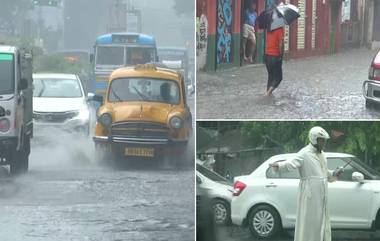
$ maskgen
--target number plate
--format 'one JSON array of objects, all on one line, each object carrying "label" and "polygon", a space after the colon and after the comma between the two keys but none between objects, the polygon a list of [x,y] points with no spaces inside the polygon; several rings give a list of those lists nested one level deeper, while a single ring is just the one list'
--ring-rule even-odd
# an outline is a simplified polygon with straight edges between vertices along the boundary
[{"label": "number plate", "polygon": [[149,157],[154,157],[154,148],[136,148],[126,147],[124,152],[125,156],[132,156]]}]

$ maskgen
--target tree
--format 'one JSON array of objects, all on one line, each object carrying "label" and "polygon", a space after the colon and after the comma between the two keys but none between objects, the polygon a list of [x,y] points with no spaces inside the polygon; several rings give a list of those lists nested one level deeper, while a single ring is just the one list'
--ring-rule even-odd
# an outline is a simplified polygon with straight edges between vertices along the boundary
[{"label": "tree", "polygon": [[195,7],[194,5],[194,1],[184,0],[176,0],[174,4],[174,8],[178,15],[182,15],[193,16]]},{"label": "tree", "polygon": [[0,15],[0,30],[10,34],[15,34],[17,29],[16,27],[18,22],[23,19],[24,19],[25,14],[30,7],[31,7],[31,3],[30,0],[1,0]]},{"label": "tree", "polygon": [[261,144],[263,136],[267,135],[279,142],[283,144],[285,151],[290,152],[296,152],[306,144],[308,143],[308,131],[314,126],[320,126],[330,133],[331,139],[328,143],[326,150],[329,151],[342,152],[352,154],[358,157],[374,167],[380,170],[380,136],[376,133],[380,133],[380,122],[362,122],[355,121],[351,122],[337,121],[311,121],[283,122],[275,121],[277,122],[243,122],[241,129],[242,134],[248,137],[254,144],[259,145]]}]

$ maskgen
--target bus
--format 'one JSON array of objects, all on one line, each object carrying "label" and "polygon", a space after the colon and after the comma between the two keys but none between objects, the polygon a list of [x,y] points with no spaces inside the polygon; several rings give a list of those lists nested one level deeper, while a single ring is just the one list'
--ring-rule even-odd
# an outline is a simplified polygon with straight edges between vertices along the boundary
[{"label": "bus", "polygon": [[106,90],[109,75],[116,69],[125,66],[133,66],[133,65],[149,63],[158,61],[156,42],[154,37],[148,35],[136,33],[109,33],[97,37],[94,47],[94,52],[90,58],[93,65],[92,92],[98,95],[104,95]]}]

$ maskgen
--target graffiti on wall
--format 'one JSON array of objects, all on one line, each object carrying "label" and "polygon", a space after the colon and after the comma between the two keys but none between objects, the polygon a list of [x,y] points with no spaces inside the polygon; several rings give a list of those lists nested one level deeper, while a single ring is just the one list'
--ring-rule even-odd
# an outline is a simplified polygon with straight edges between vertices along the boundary
[{"label": "graffiti on wall", "polygon": [[218,13],[217,30],[217,64],[226,63],[232,63],[232,35],[233,13],[233,0],[218,0],[218,10],[217,15]]},{"label": "graffiti on wall", "polygon": [[207,51],[208,31],[208,21],[206,15],[202,14],[199,19],[198,17],[197,20],[197,36],[196,34],[197,40],[197,70],[204,68],[206,64],[207,58]]}]

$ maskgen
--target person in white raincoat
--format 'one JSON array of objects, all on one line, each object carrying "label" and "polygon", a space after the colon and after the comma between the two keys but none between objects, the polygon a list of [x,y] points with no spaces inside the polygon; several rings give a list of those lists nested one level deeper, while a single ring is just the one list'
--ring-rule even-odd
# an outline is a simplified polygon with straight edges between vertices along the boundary
[{"label": "person in white raincoat", "polygon": [[276,171],[285,171],[294,169],[298,169],[300,174],[300,180],[298,196],[297,213],[295,233],[295,241],[331,241],[331,230],[328,207],[328,182],[332,182],[336,180],[339,175],[343,172],[343,169],[338,169],[334,172],[327,169],[327,161],[323,151],[326,141],[329,137],[328,133],[321,127],[313,127],[309,132],[309,136],[310,144],[299,151],[295,157],[283,162],[273,163],[269,165]]}]

